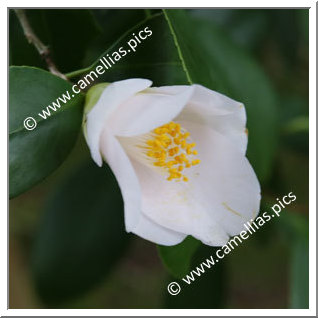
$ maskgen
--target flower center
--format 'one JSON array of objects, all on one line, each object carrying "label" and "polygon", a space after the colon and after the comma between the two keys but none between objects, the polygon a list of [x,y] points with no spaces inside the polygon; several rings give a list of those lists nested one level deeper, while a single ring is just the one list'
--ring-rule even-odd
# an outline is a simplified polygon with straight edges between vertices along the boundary
[{"label": "flower center", "polygon": [[151,159],[154,166],[155,166],[164,168],[168,173],[167,180],[171,181],[175,179],[178,181],[182,180],[186,182],[190,179],[183,173],[186,169],[191,167],[200,163],[200,160],[194,158],[198,153],[194,148],[196,144],[190,142],[190,133],[185,130],[181,125],[172,121],[153,130],[150,134],[150,138],[146,140],[147,147],[143,147],[147,149],[146,156]]}]

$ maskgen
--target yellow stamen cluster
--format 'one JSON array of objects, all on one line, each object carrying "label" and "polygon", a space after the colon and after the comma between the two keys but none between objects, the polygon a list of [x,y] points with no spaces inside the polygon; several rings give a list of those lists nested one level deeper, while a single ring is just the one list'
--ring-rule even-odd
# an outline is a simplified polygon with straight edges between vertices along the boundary
[{"label": "yellow stamen cluster", "polygon": [[171,122],[153,130],[151,134],[151,138],[146,141],[147,146],[145,147],[147,150],[146,155],[152,159],[155,166],[162,167],[169,173],[167,180],[171,181],[172,179],[182,180],[187,182],[188,178],[182,173],[185,168],[189,168],[200,163],[199,159],[191,159],[199,153],[193,149],[196,145],[195,143],[189,143],[188,140],[190,133],[184,131],[179,123]]}]

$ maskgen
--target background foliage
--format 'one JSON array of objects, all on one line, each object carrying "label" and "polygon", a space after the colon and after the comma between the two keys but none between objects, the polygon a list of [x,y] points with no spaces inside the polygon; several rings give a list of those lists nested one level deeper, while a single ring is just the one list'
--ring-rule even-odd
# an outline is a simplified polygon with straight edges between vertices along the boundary
[{"label": "background foliage", "polygon": [[205,246],[191,237],[176,247],[158,247],[124,231],[122,201],[116,181],[107,166],[101,170],[92,163],[80,128],[83,100],[83,96],[79,96],[32,132],[25,132],[21,126],[22,119],[49,104],[69,87],[69,83],[45,71],[46,66],[32,45],[27,42],[14,11],[10,11],[9,31],[10,57],[10,196],[14,198],[10,202],[10,308],[308,308],[308,20],[308,10],[235,10],[231,9],[195,10],[26,10],[29,22],[38,36],[51,50],[53,59],[60,71],[70,76],[82,68],[93,68],[101,55],[112,52],[116,45],[124,44],[133,32],[148,26],[154,34],[141,44],[135,53],[128,55],[99,78],[100,82],[135,77],[151,78],[156,85],[199,83],[245,103],[247,109],[249,135],[248,156],[261,182],[263,197],[261,211],[265,211],[276,199],[293,190],[298,200],[279,217],[268,224],[218,264],[175,297],[169,295],[166,290],[167,283],[181,277],[213,253],[213,248]]}]

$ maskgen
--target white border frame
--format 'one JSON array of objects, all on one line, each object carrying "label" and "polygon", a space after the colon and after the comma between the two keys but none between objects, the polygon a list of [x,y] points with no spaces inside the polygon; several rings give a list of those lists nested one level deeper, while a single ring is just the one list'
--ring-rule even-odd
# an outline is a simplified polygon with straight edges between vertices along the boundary
[{"label": "white border frame", "polygon": [[[279,0],[261,1],[230,1],[222,0],[210,1],[196,0],[195,2],[185,1],[160,0],[162,1],[134,1],[135,7],[144,8],[173,8],[182,7],[209,8],[212,4],[214,8],[223,8],[227,7],[244,8],[289,8],[293,7],[302,8],[309,8],[309,26],[310,30],[309,37],[309,59],[310,63],[309,74],[309,99],[310,103],[309,132],[309,167],[310,171],[309,182],[309,209],[310,213],[309,234],[309,309],[7,309],[8,293],[7,280],[8,260],[4,261],[7,255],[8,247],[8,233],[7,228],[8,220],[6,211],[8,207],[8,189],[7,180],[1,179],[1,203],[4,208],[0,216],[2,229],[0,244],[2,259],[0,270],[1,279],[0,292],[0,316],[110,316],[119,316],[123,315],[136,316],[164,316],[168,315],[175,316],[205,316],[209,315],[218,316],[307,316],[316,316],[316,133],[316,14],[316,1],[283,1]],[[79,1],[65,0],[58,0],[47,2],[36,0],[23,1],[17,0],[15,1],[5,1],[5,7],[1,6],[1,33],[2,43],[7,43],[8,7],[47,7],[68,8],[77,7]],[[114,7],[130,7],[131,3],[123,0],[121,4],[117,1],[90,0],[87,4],[93,8]],[[6,77],[1,85],[2,97],[7,102],[8,81],[7,76],[7,63],[1,63],[1,70],[2,78]],[[7,125],[6,121],[2,119],[1,131],[2,129],[1,140],[2,149],[8,149]],[[2,48],[0,52],[2,61],[8,61],[7,50]],[[7,166],[7,158],[2,155],[0,159],[2,169]],[[7,114],[2,113],[7,119]]]}]

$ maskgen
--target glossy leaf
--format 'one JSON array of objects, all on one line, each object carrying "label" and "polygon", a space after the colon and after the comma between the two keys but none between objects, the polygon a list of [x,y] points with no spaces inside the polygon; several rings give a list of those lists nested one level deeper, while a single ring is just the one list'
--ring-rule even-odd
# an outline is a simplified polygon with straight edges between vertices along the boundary
[{"label": "glossy leaf", "polygon": [[[106,49],[94,63],[86,69],[83,70],[82,74],[86,74],[101,64],[100,59],[104,56],[110,63],[109,56],[118,52],[121,47],[128,52],[125,56],[121,56],[119,60],[102,74],[98,78],[94,83],[101,82],[111,82],[128,78],[150,78],[154,83],[154,85],[166,85],[187,84],[186,76],[182,68],[182,65],[177,52],[168,26],[162,13],[156,13],[133,26],[125,32],[112,43],[104,47]],[[147,27],[153,33],[140,43],[139,43],[134,52],[130,49],[127,43],[134,38],[133,34],[137,34]],[[67,74],[68,76],[75,77],[78,71]]]},{"label": "glossy leaf", "polygon": [[[61,107],[49,117],[45,120],[37,115],[66,91],[71,88],[71,84],[45,71],[39,69],[28,67],[11,67],[9,74],[10,85],[9,92],[9,171],[10,197],[13,197],[25,191],[46,177],[62,163],[72,148],[77,138],[81,125],[83,95],[77,95]],[[24,119],[31,116],[37,121],[37,127],[31,131],[25,129],[23,125]]]},{"label": "glossy leaf", "polygon": [[[124,10],[120,9],[91,9],[92,12],[95,19],[100,27],[100,31],[97,37],[93,41],[89,48],[84,60],[84,66],[89,65],[99,57],[103,51],[104,51],[120,38],[125,32],[131,28],[139,23],[146,18],[145,10],[137,9]],[[112,26],[116,25],[116,27]]]},{"label": "glossy leaf", "polygon": [[121,256],[128,242],[128,235],[124,229],[123,206],[121,195],[116,180],[108,166],[100,168],[91,161],[72,173],[58,189],[53,197],[47,203],[43,218],[39,225],[39,230],[36,236],[32,259],[32,270],[38,293],[45,302],[53,307],[59,303],[83,294],[99,283],[116,263]]}]

